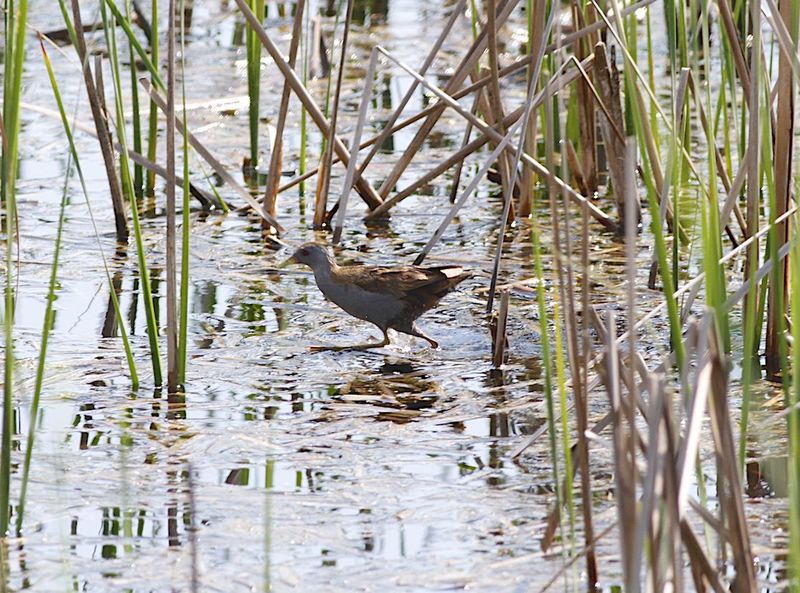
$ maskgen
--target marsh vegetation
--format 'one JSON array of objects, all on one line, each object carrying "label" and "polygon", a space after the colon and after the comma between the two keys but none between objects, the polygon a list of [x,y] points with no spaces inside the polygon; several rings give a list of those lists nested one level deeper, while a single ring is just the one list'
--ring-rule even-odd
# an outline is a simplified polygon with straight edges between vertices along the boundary
[{"label": "marsh vegetation", "polygon": [[[0,581],[3,591],[436,591],[800,591],[800,392],[800,275],[795,132],[800,6],[796,0],[666,0],[549,2],[545,0],[294,0],[5,0],[2,54],[3,417],[0,459]],[[356,352],[308,352],[309,345],[371,341],[375,329],[332,308],[306,271],[278,267],[297,245],[313,240],[332,245],[341,264],[461,265],[473,274],[420,322],[441,348],[398,335],[388,347]]]}]

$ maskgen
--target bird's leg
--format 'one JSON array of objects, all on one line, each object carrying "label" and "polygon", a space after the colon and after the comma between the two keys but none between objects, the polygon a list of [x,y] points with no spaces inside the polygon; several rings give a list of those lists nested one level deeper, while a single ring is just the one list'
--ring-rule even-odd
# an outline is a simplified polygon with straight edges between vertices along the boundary
[{"label": "bird's leg", "polygon": [[410,326],[402,329],[395,327],[396,330],[402,333],[406,333],[406,334],[421,338],[429,342],[432,348],[438,349],[439,345],[436,341],[427,335],[418,328],[415,323]]},{"label": "bird's leg", "polygon": [[333,351],[358,350],[365,350],[382,347],[388,345],[390,342],[388,334],[386,330],[383,330],[384,337],[383,341],[379,342],[365,343],[352,345],[334,346],[311,346],[307,349],[312,352]]}]

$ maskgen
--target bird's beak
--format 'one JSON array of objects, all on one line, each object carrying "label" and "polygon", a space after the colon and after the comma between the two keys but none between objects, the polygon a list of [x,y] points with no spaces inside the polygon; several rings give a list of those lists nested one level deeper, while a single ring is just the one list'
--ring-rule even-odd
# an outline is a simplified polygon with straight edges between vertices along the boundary
[{"label": "bird's beak", "polygon": [[292,264],[296,263],[296,261],[294,257],[294,255],[293,255],[288,258],[278,265],[278,269],[282,269]]}]

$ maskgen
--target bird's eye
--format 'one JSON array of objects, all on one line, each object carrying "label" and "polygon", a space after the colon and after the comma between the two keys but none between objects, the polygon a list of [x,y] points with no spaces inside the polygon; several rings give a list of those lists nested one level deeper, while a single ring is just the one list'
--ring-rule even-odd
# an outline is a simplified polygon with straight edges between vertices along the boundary
[{"label": "bird's eye", "polygon": [[309,255],[309,251],[307,249],[303,249],[301,252],[303,256],[307,256]]}]

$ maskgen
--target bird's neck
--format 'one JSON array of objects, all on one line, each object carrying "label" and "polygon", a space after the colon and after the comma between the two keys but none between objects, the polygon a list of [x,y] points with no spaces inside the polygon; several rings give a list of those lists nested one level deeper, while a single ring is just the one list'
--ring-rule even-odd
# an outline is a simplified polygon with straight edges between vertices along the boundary
[{"label": "bird's neck", "polygon": [[334,260],[328,259],[328,260],[314,267],[313,272],[318,285],[320,281],[326,282],[330,282],[336,274],[339,267]]}]

